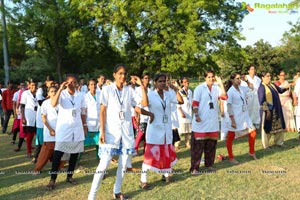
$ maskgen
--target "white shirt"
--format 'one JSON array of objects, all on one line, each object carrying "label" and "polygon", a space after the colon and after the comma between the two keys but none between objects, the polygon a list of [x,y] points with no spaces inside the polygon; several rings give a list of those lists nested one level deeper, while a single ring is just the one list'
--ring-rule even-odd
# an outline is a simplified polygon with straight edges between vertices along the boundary
[{"label": "white shirt", "polygon": [[191,90],[189,88],[187,92],[182,88],[179,92],[179,93],[182,97],[184,101],[184,103],[180,105],[178,105],[179,108],[180,106],[185,116],[185,118],[182,118],[181,113],[182,112],[178,111],[179,122],[182,123],[191,123],[192,121],[192,108],[193,94]]},{"label": "white shirt", "polygon": [[85,104],[84,97],[81,93],[76,91],[73,96],[69,94],[68,90],[66,89],[61,92],[59,99],[58,108],[59,112],[58,113],[56,131],[55,129],[56,135],[56,141],[59,142],[69,142],[76,141],[74,142],[82,141],[85,139],[83,127],[81,117],[81,111],[86,107]]},{"label": "white shirt", "polygon": [[[179,122],[177,108],[178,102],[174,103],[171,103],[171,115],[172,129],[175,129],[179,128]],[[176,93],[173,89],[169,88],[168,92],[172,94],[169,95],[173,96],[175,95],[176,97]]]},{"label": "white shirt", "polygon": [[[43,128],[44,126],[41,115],[41,107],[38,103],[36,118],[36,127],[39,128]],[[42,88],[38,88],[37,92],[36,93],[36,97],[37,101],[43,100],[46,98],[43,95],[43,90]]]},{"label": "white shirt", "polygon": [[[46,119],[51,128],[55,130],[57,122],[58,111],[58,107],[53,107],[51,104],[51,99],[47,99],[42,103],[41,110],[41,114],[46,116]],[[55,141],[55,136],[51,136],[49,130],[44,124],[43,131],[44,142],[51,142]]]},{"label": "white shirt", "polygon": [[258,98],[258,94],[257,91],[261,83],[261,79],[255,75],[253,79],[248,75],[246,75],[249,82],[253,84],[254,89],[253,90],[249,90],[246,95],[247,102],[250,118],[251,118],[253,123],[258,124],[260,124],[260,106]]},{"label": "white shirt", "polygon": [[80,87],[80,92],[82,92],[84,94],[88,92],[88,88],[87,85],[82,85],[81,89]]},{"label": "white shirt", "polygon": [[[148,123],[149,117],[150,116],[140,114],[140,123]],[[142,96],[142,91],[141,87],[137,87],[135,91],[139,94],[138,95]],[[148,107],[140,106],[141,108],[147,111],[149,111],[149,108]],[[148,89],[147,92],[148,93],[150,89]]]},{"label": "white shirt", "polygon": [[36,97],[33,96],[30,90],[27,90],[22,93],[22,94],[20,103],[25,105],[25,109],[24,111],[26,122],[26,126],[30,126],[35,127],[36,115],[36,110],[38,105]]},{"label": "white shirt", "polygon": [[249,88],[247,87],[239,86],[239,92],[235,87],[231,86],[227,93],[228,97],[227,102],[227,104],[231,104],[231,108],[234,116],[234,119],[236,123],[236,128],[232,128],[230,124],[229,129],[231,131],[239,131],[247,129],[245,128],[250,128],[254,129],[254,128],[253,124],[249,115],[246,99],[246,94],[249,90]]},{"label": "white shirt", "polygon": [[[164,91],[164,99],[162,100],[157,91],[150,91],[148,94],[149,107],[149,111],[153,113],[154,115],[154,119],[152,123],[148,123],[146,132],[147,132],[146,136],[146,140],[148,144],[171,144],[172,142],[173,136],[172,131],[171,110],[171,103],[175,103],[174,104],[178,103],[175,92],[174,94],[168,91]],[[164,123],[164,115],[168,116],[167,117],[167,122]]]},{"label": "white shirt", "polygon": [[253,84],[253,86],[257,91],[260,85],[261,81],[261,79],[257,76],[255,74],[253,79],[250,75],[246,75],[248,81]]},{"label": "white shirt", "polygon": [[[202,84],[196,87],[194,91],[194,95],[193,100],[199,102],[198,113],[201,120],[201,122],[196,122],[196,118],[194,117],[192,121],[192,131],[201,133],[210,132],[215,132],[219,131],[219,119],[218,121],[219,107],[218,100],[221,94],[221,88],[216,84],[212,85],[212,87],[211,92],[209,89],[206,83],[202,83]],[[212,102],[213,104],[213,109],[210,109],[209,103]]]},{"label": "white shirt", "polygon": [[102,90],[106,85],[104,84],[102,85],[102,89],[100,88],[98,84],[97,85],[96,92],[101,92]]},{"label": "white shirt", "polygon": [[[14,93],[12,100],[12,101],[17,103],[18,102],[19,94],[20,94],[20,90],[18,90],[18,91]],[[17,119],[20,119],[21,117],[19,108],[16,108],[17,112]]]},{"label": "white shirt", "polygon": [[100,92],[96,92],[95,99],[89,91],[88,93],[86,93],[84,97],[86,106],[87,106],[87,116],[86,120],[89,133],[90,132],[97,132],[99,131],[100,123]]},{"label": "white shirt", "polygon": [[[132,88],[125,85],[120,93],[115,83],[113,83],[105,87],[102,90],[100,101],[101,101],[101,105],[106,106],[106,120],[104,125],[105,127],[105,140],[106,144],[98,144],[104,147],[115,148],[119,148],[121,140],[122,142],[122,148],[126,149],[130,149],[134,148],[134,144],[135,140],[134,137],[132,121],[131,116],[131,108],[137,105],[141,100],[140,96],[136,94]],[[123,111],[124,119],[120,119],[120,112]]]}]

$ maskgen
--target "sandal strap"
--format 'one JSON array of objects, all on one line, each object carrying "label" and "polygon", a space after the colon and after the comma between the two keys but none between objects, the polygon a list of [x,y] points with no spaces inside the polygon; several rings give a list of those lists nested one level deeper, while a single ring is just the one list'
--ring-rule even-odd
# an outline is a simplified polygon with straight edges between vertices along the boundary
[{"label": "sandal strap", "polygon": [[48,190],[53,190],[55,185],[55,180],[50,180],[47,186],[46,186]]},{"label": "sandal strap", "polygon": [[70,184],[76,185],[77,183],[78,182],[74,179],[72,178],[68,178],[67,177],[66,182],[72,183]]},{"label": "sandal strap", "polygon": [[128,196],[122,193],[116,193],[118,194],[114,193],[113,195],[114,199],[126,200],[130,200],[131,198]]},{"label": "sandal strap", "polygon": [[140,184],[140,188],[146,190],[150,190],[151,188],[151,186],[147,183],[145,183],[141,182]]}]

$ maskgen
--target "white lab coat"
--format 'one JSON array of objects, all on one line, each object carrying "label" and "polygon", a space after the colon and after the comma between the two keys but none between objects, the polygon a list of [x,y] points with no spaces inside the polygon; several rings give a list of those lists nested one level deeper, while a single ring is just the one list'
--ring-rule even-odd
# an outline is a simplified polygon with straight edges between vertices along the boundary
[{"label": "white lab coat", "polygon": [[[76,91],[72,100],[72,98],[67,89],[66,89],[61,92],[59,99],[58,107],[59,111],[58,113],[56,131],[55,129],[56,135],[56,141],[59,142],[75,142],[82,141],[85,139],[83,127],[81,117],[81,113],[82,109],[86,107],[85,104],[84,97],[81,93]],[[74,118],[73,114],[72,116],[72,110],[76,110],[74,112],[76,112],[76,116]]]},{"label": "white lab coat", "polygon": [[89,133],[90,132],[97,132],[99,131],[100,123],[100,96],[101,92],[96,92],[96,99],[92,96],[90,92],[89,92],[85,94],[85,103],[87,107],[87,118],[86,120]]}]

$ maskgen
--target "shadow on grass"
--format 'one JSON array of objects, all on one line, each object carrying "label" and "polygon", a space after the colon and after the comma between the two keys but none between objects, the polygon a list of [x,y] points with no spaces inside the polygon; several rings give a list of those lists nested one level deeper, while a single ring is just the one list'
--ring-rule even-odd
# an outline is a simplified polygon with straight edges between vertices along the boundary
[{"label": "shadow on grass", "polygon": [[[284,141],[284,147],[282,147],[274,145],[272,146],[268,149],[263,149],[261,143],[261,139],[260,141],[261,135],[257,133],[256,140],[256,147],[260,145],[261,145],[261,148],[256,149],[255,152],[256,156],[258,160],[272,155],[283,151],[287,151],[292,149],[300,145],[300,141],[296,138],[292,138]],[[237,160],[241,163],[239,164],[244,164],[248,162],[255,162],[252,157],[247,154],[249,153],[243,153],[245,154],[234,155],[236,160]],[[227,160],[219,161],[216,160],[214,166],[217,170],[225,169],[230,167],[237,166],[232,164]],[[178,152],[176,152],[178,158],[181,159],[190,159],[190,149],[186,148],[182,149]],[[247,149],[248,148],[248,137],[244,137],[244,138],[238,140],[234,140],[233,143],[233,152],[235,148],[235,145],[239,145],[242,144],[247,145]],[[217,148],[217,153],[219,149],[223,149],[225,150],[221,153],[227,156],[226,141],[218,141]],[[200,171],[205,169],[204,164],[200,164]],[[202,159],[204,159],[204,154],[203,152]],[[271,139],[272,141],[273,139],[273,135]],[[216,158],[217,160],[217,154],[215,160]],[[190,164],[189,162],[189,166],[190,168]],[[184,170],[188,170],[190,169],[186,169]]]}]

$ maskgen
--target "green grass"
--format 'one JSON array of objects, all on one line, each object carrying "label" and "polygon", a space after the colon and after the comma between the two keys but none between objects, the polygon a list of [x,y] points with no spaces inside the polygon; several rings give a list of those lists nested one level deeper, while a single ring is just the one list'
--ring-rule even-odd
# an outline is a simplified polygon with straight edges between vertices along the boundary
[{"label": "green grass", "polygon": [[[286,133],[285,138],[285,148],[275,147],[263,151],[259,134],[257,135],[256,146],[256,153],[259,160],[253,161],[248,155],[248,145],[247,138],[242,139],[234,142],[233,150],[237,160],[243,163],[237,166],[233,166],[227,161],[216,161],[215,165],[217,172],[213,174],[204,174],[197,176],[193,176],[189,175],[190,159],[189,149],[182,147],[178,152],[178,163],[174,166],[175,171],[183,173],[173,175],[174,183],[166,184],[161,181],[161,175],[149,172],[149,182],[154,188],[149,191],[141,191],[138,186],[140,179],[140,174],[126,174],[123,184],[122,191],[136,199],[252,199],[300,199],[300,194],[299,189],[300,181],[299,177],[300,173],[299,166],[299,142],[297,133]],[[58,175],[56,187],[53,191],[46,191],[45,187],[48,183],[50,178],[48,172],[51,166],[49,163],[44,167],[42,174],[35,176],[28,174],[17,174],[16,171],[27,172],[33,170],[34,166],[26,156],[26,147],[23,143],[22,151],[16,153],[13,150],[17,145],[10,145],[11,135],[4,134],[0,134],[0,169],[2,174],[0,176],[0,200],[17,199],[67,199],[71,200],[76,199],[87,199],[93,176],[82,172],[73,176],[80,183],[74,187],[65,182],[66,175],[62,174]],[[97,194],[98,199],[112,199],[112,195],[113,185],[115,180],[116,164],[110,164],[108,177],[103,182]],[[86,151],[79,164],[88,172],[93,172],[97,166],[94,149],[89,147]],[[218,142],[217,154],[227,154],[225,142]],[[137,156],[133,158],[133,166],[141,168],[143,156]]]}]

